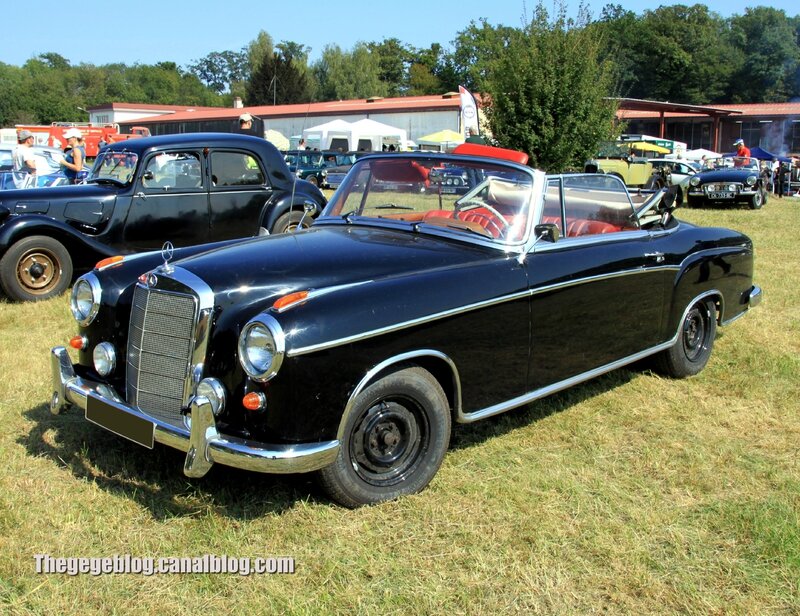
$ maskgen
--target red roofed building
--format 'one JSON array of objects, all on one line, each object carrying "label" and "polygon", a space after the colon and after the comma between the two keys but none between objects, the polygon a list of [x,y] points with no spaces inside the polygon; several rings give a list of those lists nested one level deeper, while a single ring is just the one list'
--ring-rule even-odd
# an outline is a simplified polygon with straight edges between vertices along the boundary
[{"label": "red roofed building", "polygon": [[[410,140],[445,129],[461,132],[460,115],[460,99],[457,91],[440,95],[388,98],[376,97],[363,99],[287,105],[222,108],[114,103],[89,109],[91,122],[98,123],[120,123],[125,133],[134,125],[148,126],[154,135],[161,134],[212,131],[232,132],[238,125],[238,116],[246,111],[258,119],[259,131],[275,130],[288,137],[303,135],[302,130],[337,119],[352,122],[366,118],[406,130]],[[650,135],[687,143],[690,149],[703,148],[720,152],[731,151],[734,139],[742,138],[749,147],[758,146],[776,154],[800,154],[800,102],[700,106],[634,99],[617,99],[619,103],[618,118],[626,123],[624,132]]]}]

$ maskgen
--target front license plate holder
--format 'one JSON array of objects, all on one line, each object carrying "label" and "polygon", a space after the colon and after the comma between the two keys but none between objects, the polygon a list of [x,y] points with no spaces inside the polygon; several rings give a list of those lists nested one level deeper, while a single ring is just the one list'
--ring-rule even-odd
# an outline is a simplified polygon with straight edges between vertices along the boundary
[{"label": "front license plate holder", "polygon": [[712,199],[735,199],[735,193],[733,192],[723,191],[725,192],[713,192],[709,194]]},{"label": "front license plate holder", "polygon": [[154,443],[155,424],[115,406],[96,396],[88,394],[85,415],[86,420],[96,424],[120,436],[149,449],[153,449]]}]

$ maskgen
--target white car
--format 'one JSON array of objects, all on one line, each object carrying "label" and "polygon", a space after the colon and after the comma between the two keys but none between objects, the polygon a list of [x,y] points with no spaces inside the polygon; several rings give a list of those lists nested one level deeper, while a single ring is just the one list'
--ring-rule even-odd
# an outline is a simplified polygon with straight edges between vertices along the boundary
[{"label": "white car", "polygon": [[669,172],[669,185],[676,186],[680,189],[676,196],[677,203],[682,203],[688,191],[690,178],[697,173],[697,169],[688,161],[660,158],[653,158],[648,160],[653,166],[654,170],[665,170]]}]

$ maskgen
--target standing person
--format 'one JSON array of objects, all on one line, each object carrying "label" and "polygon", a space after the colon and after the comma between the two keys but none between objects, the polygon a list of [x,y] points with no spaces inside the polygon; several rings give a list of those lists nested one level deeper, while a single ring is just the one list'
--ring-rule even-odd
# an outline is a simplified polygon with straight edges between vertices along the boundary
[{"label": "standing person", "polygon": [[735,160],[734,166],[738,167],[748,165],[750,161],[751,152],[749,148],[747,148],[742,138],[739,138],[734,141],[733,146],[737,148],[736,152],[736,156],[739,160]]},{"label": "standing person", "polygon": [[788,170],[787,166],[783,163],[779,161],[775,181],[778,198],[782,198],[783,197],[787,187],[787,180]]},{"label": "standing person", "polygon": [[70,184],[76,184],[78,181],[78,175],[83,169],[85,158],[85,150],[81,143],[83,139],[82,132],[78,129],[73,127],[64,132],[64,137],[66,140],[69,148],[60,164],[64,167],[64,172]]},{"label": "standing person", "polygon": [[470,127],[468,130],[468,135],[464,142],[469,143],[481,144],[485,145],[486,141],[484,137],[479,134],[476,128]]},{"label": "standing person", "polygon": [[17,137],[18,144],[14,151],[13,158],[13,171],[25,174],[35,174],[37,170],[35,155],[33,149],[34,139],[34,134],[27,130],[20,130]]},{"label": "standing person", "polygon": [[252,128],[253,116],[246,112],[239,116],[239,132],[246,133],[252,133]]}]

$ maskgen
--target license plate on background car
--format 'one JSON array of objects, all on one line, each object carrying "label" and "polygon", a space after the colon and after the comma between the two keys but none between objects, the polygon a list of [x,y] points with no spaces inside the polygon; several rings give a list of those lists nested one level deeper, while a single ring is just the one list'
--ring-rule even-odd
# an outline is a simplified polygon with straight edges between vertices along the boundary
[{"label": "license plate on background car", "polygon": [[85,415],[86,419],[118,435],[150,449],[154,448],[154,436],[155,424],[142,418],[122,410],[93,395],[88,395]]},{"label": "license plate on background car", "polygon": [[731,192],[713,192],[709,194],[709,198],[716,199],[731,199],[735,198],[735,193]]}]

